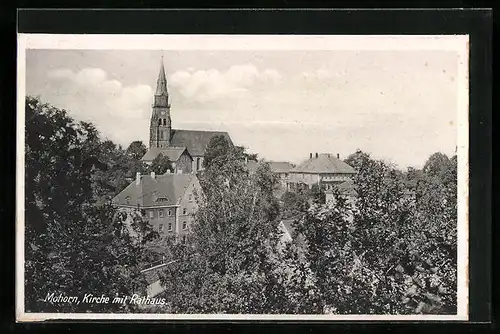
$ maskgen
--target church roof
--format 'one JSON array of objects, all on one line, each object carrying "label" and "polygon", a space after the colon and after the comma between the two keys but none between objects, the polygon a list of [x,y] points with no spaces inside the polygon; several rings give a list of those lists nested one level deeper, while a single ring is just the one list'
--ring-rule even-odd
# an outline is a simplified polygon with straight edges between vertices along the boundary
[{"label": "church roof", "polygon": [[[151,147],[145,154],[142,158],[141,160],[144,161],[153,161],[160,153],[168,157],[171,162],[176,162],[182,155],[187,149],[186,147],[171,147],[165,148]],[[189,150],[187,153],[189,154]]]},{"label": "church roof", "polygon": [[190,130],[186,130],[172,129],[171,141],[171,145],[176,146],[182,147],[186,147],[191,156],[202,156],[205,154],[205,150],[211,138],[215,136],[220,135],[225,136],[232,146],[232,140],[227,132],[213,131]]},{"label": "church roof", "polygon": [[113,199],[113,204],[145,207],[156,206],[174,205],[178,204],[188,186],[196,176],[193,174],[171,174],[167,173],[163,175],[157,175],[153,178],[149,175],[142,175],[138,186],[135,180],[131,183]]},{"label": "church roof", "polygon": [[289,172],[294,173],[315,173],[319,174],[328,173],[355,174],[357,172],[351,166],[341,160],[337,158],[332,154],[324,153],[326,154],[319,154],[317,158],[313,157],[307,160]]}]

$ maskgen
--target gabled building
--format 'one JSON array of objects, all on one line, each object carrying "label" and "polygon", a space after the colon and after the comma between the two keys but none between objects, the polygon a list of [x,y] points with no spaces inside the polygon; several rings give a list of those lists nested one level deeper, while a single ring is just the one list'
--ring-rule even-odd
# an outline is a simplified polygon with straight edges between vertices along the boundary
[{"label": "gabled building", "polygon": [[329,153],[314,154],[310,153],[309,159],[305,161],[298,166],[289,171],[289,175],[287,179],[287,185],[289,189],[292,189],[304,185],[310,188],[313,184],[323,185],[326,190],[332,189],[336,185],[351,180],[357,172],[356,170],[346,163],[339,159],[339,155],[335,156]]},{"label": "gabled building", "polygon": [[142,161],[149,165],[150,165],[157,156],[161,154],[167,157],[171,161],[173,172],[176,173],[181,170],[183,174],[191,173],[193,169],[193,159],[186,147],[175,147],[161,148],[155,147],[148,150],[144,156],[142,157]]},{"label": "gabled building", "polygon": [[162,149],[173,148],[186,148],[191,158],[191,171],[195,173],[202,169],[203,159],[206,148],[211,138],[218,135],[224,136],[232,146],[232,140],[227,132],[175,129],[172,128],[171,119],[171,106],[167,86],[167,81],[162,58],[157,83],[157,87],[154,96],[154,102],[152,108],[152,113],[150,123],[150,131],[149,150],[143,158],[144,161],[152,161],[159,153]]},{"label": "gabled building", "polygon": [[127,208],[133,210],[140,210],[142,217],[146,220],[162,235],[170,234],[174,235],[183,236],[189,233],[191,224],[194,220],[194,214],[197,209],[195,196],[201,192],[201,187],[198,179],[195,174],[171,173],[167,173],[163,175],[157,175],[153,172],[145,176],[137,173],[135,181],[130,184],[113,199],[113,205],[122,208]]}]

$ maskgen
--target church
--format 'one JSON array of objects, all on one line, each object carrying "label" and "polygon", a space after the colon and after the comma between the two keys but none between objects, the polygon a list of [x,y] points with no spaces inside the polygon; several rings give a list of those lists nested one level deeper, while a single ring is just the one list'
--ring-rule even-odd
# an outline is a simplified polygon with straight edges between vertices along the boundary
[{"label": "church", "polygon": [[205,150],[211,138],[220,135],[224,136],[233,145],[231,138],[227,132],[173,129],[171,125],[171,119],[169,97],[166,76],[162,59],[155,92],[150,123],[150,133],[149,148],[141,160],[150,165],[160,153],[168,157],[171,162],[173,170],[169,170],[163,175],[157,175],[153,172],[146,175],[136,174],[136,180],[132,182],[113,199],[113,205],[123,209],[140,210],[143,216],[153,227],[159,233],[163,235],[173,234],[183,238],[190,232],[190,227],[194,220],[193,215],[197,208],[195,197],[200,192],[201,187],[196,173],[204,168],[202,167]]},{"label": "church", "polygon": [[173,129],[171,122],[171,108],[167,86],[167,81],[162,57],[159,71],[152,109],[152,113],[150,123],[149,149],[141,160],[149,165],[160,153],[168,157],[172,164],[174,172],[192,173],[196,173],[202,169],[205,150],[211,138],[218,135],[224,136],[232,146],[232,140],[227,132],[178,129]]}]

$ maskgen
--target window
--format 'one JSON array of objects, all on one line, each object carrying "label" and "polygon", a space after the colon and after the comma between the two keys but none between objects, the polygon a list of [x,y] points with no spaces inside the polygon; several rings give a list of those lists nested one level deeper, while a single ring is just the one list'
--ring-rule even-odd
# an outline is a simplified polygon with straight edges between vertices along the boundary
[{"label": "window", "polygon": [[150,218],[154,218],[154,211],[152,210],[149,211],[149,216]]},{"label": "window", "polygon": [[163,140],[164,136],[162,135],[164,134],[163,131],[159,131],[160,139],[161,140]]},{"label": "window", "polygon": [[126,204],[130,204],[130,196],[126,196],[125,198]]},{"label": "window", "polygon": [[182,229],[185,230],[187,229],[187,223],[184,221],[182,224]]},{"label": "window", "polygon": [[185,207],[183,210],[183,211],[184,216],[187,212],[187,210]]},{"label": "window", "polygon": [[172,210],[169,209],[167,212],[167,215],[170,216],[172,215]]},{"label": "window", "polygon": [[159,211],[159,217],[162,218],[164,217],[164,211],[165,210],[161,209]]},{"label": "window", "polygon": [[182,241],[183,244],[186,243],[186,236],[183,236]]},{"label": "window", "polygon": [[164,225],[163,224],[159,224],[158,228],[158,232],[162,233],[163,231]]},{"label": "window", "polygon": [[158,121],[158,125],[160,125],[161,127],[162,121],[160,118]]},{"label": "window", "polygon": [[199,170],[200,168],[200,158],[196,158],[196,170]]},{"label": "window", "polygon": [[163,119],[163,125],[166,126],[167,124],[166,123],[166,119]]},{"label": "window", "polygon": [[189,194],[188,199],[189,202],[192,202],[192,194]]},{"label": "window", "polygon": [[168,231],[172,231],[172,223],[170,223],[172,222],[168,223]]}]

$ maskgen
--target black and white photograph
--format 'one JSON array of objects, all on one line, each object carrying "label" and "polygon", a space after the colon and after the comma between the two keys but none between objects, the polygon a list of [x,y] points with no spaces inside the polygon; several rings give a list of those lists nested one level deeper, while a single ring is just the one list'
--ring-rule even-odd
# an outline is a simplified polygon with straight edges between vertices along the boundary
[{"label": "black and white photograph", "polygon": [[399,36],[147,35],[18,35],[18,61],[16,259],[16,311],[18,321],[38,321],[50,319],[182,319],[467,320],[468,300],[468,35]]}]

